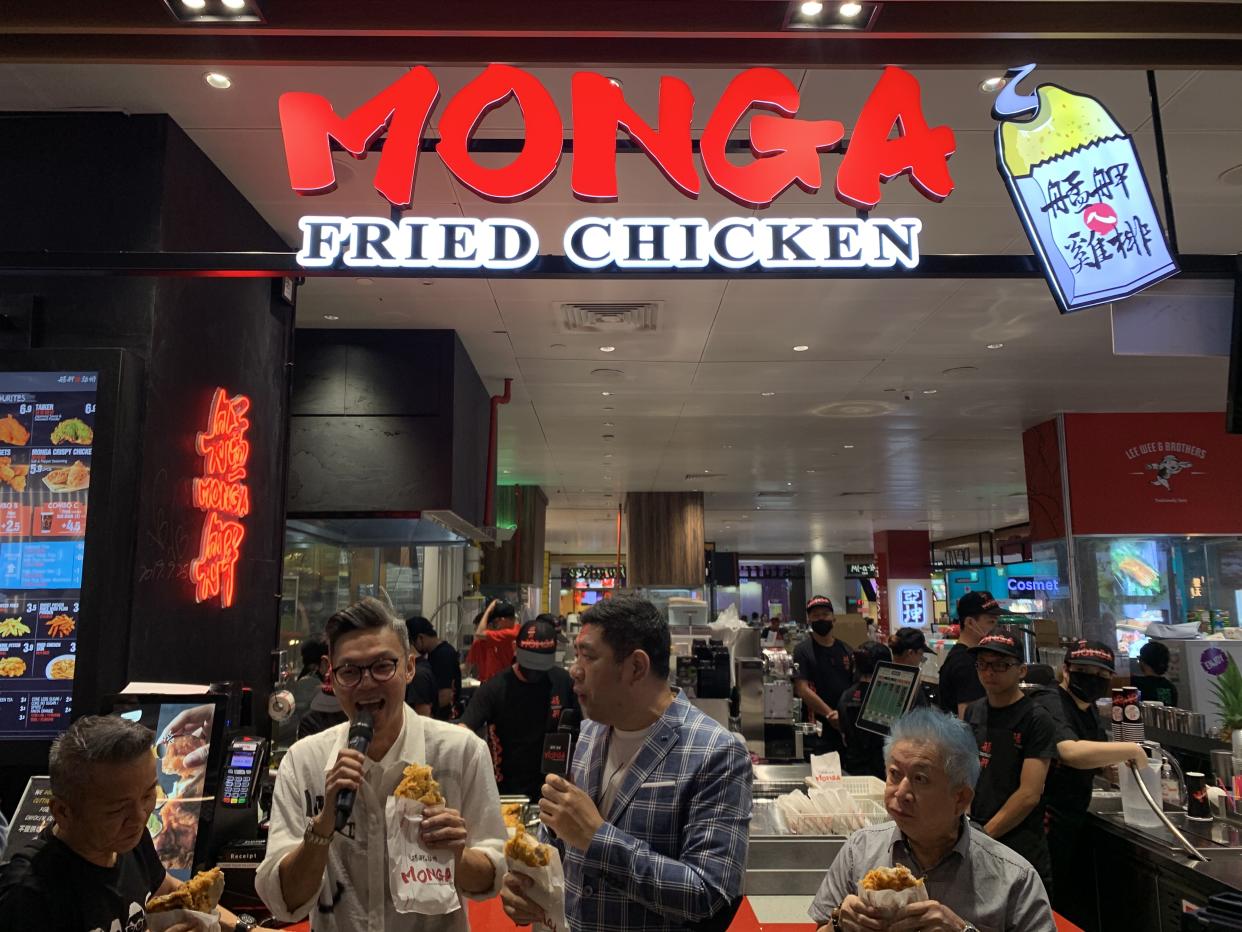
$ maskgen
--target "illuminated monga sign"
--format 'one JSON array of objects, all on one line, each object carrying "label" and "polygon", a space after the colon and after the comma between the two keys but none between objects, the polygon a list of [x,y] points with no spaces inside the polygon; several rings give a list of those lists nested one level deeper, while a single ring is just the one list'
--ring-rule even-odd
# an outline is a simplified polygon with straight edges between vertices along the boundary
[{"label": "illuminated monga sign", "polygon": [[[626,133],[684,197],[697,198],[704,182],[748,209],[765,209],[793,184],[812,194],[824,185],[820,153],[844,150],[833,184],[837,199],[862,211],[880,204],[882,184],[904,174],[925,197],[940,202],[954,190],[947,163],[956,146],[949,126],[930,127],[923,115],[919,82],[902,68],[886,68],[864,105],[845,146],[845,126],[838,121],[798,119],[800,96],[795,84],[775,69],[753,68],[736,75],[717,102],[696,145],[691,136],[694,96],[685,81],[667,75],[660,80],[657,123],[651,126],[626,103],[621,88],[600,73],[578,72],[572,79],[572,192],[581,201],[608,202],[620,199],[616,166],[618,133]],[[794,218],[769,221],[740,216],[711,224],[700,218],[585,218],[565,232],[566,256],[581,268],[696,268],[715,263],[726,268],[912,267],[917,264],[918,220],[834,220]],[[483,198],[507,204],[533,195],[556,175],[565,146],[564,122],[551,95],[535,76],[509,65],[491,65],[450,99],[438,120],[437,154],[454,178]],[[419,65],[346,116],[338,115],[324,96],[299,91],[281,95],[279,109],[291,189],[302,195],[322,195],[336,188],[333,142],[360,160],[379,137],[384,136],[373,186],[394,207],[405,210],[414,202],[417,164],[426,128],[439,99],[439,84],[431,71]],[[520,269],[540,254],[534,228],[517,220],[313,216],[302,219],[303,245],[298,258],[303,267]],[[487,113],[512,99],[520,106],[525,127],[521,149],[507,165],[481,165],[470,151],[470,140]],[[738,163],[727,156],[731,136],[751,110],[749,140],[753,158]]]},{"label": "illuminated monga sign", "polygon": [[192,482],[192,499],[194,507],[205,513],[198,556],[190,563],[190,575],[195,587],[196,602],[218,597],[222,607],[231,607],[235,598],[236,567],[245,533],[241,520],[250,513],[249,487],[245,484],[250,446],[244,435],[251,424],[246,415],[250,407],[250,399],[243,395],[229,396],[225,389],[217,388],[213,394],[208,416],[207,430],[196,435],[196,451],[203,460],[203,475]]}]

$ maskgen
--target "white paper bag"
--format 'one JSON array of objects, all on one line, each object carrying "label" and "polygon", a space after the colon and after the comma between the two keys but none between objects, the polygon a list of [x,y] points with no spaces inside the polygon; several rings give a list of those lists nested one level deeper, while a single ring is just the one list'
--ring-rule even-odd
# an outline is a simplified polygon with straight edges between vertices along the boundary
[{"label": "white paper bag", "polygon": [[532,924],[533,932],[567,932],[568,926],[565,917],[565,887],[562,863],[558,851],[550,846],[550,863],[545,867],[532,867],[515,858],[506,857],[508,871],[530,877],[533,882],[526,890],[526,895],[543,909],[545,921]]},{"label": "white paper bag", "polygon": [[883,915],[884,920],[891,921],[902,907],[929,899],[925,885],[921,882],[914,886],[901,891],[891,890],[870,890],[864,889],[860,880],[858,887],[858,894],[863,903],[869,907],[879,910]]},{"label": "white paper bag", "polygon": [[454,855],[449,851],[428,849],[423,846],[420,836],[424,805],[416,800],[389,796],[386,805],[386,818],[391,897],[397,912],[427,915],[445,915],[460,909],[460,897],[456,887]]},{"label": "white paper bag", "polygon": [[162,932],[180,923],[188,923],[198,932],[220,932],[219,918],[217,913],[210,914],[189,910],[170,910],[146,914],[147,929],[151,932]]}]

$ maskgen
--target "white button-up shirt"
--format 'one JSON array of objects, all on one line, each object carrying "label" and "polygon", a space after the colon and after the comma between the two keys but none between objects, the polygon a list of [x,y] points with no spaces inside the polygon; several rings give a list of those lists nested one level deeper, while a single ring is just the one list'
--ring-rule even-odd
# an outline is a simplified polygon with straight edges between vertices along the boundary
[{"label": "white button-up shirt", "polygon": [[[367,760],[350,821],[333,839],[318,895],[306,903],[285,903],[277,870],[282,859],[300,845],[307,825],[323,807],[327,773],[347,744],[349,722],[297,742],[281,761],[275,789],[266,855],[256,877],[256,891],[278,921],[297,922],[310,916],[313,932],[379,932],[417,929],[421,932],[469,932],[465,896],[482,900],[498,895],[505,869],[503,846],[507,837],[487,747],[482,740],[464,728],[425,718],[406,707],[401,735],[381,761]],[[462,908],[445,916],[430,916],[397,912],[390,895],[385,814],[386,801],[400,781],[404,767],[410,763],[429,763],[446,799],[446,806],[460,811],[468,829],[467,846],[481,849],[493,863],[495,874],[491,890],[462,896]]]}]

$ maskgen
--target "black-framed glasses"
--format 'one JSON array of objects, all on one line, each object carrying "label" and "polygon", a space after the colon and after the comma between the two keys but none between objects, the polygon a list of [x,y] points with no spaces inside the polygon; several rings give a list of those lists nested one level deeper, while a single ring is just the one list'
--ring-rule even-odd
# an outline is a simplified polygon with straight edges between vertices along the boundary
[{"label": "black-framed glasses", "polygon": [[343,686],[352,688],[360,683],[364,674],[368,672],[375,683],[388,682],[396,673],[400,662],[395,658],[384,657],[365,665],[347,664],[332,668],[332,677],[335,682]]},{"label": "black-framed glasses", "polygon": [[1011,661],[996,661],[978,660],[976,663],[976,669],[981,672],[988,672],[1005,673],[1019,664]]}]

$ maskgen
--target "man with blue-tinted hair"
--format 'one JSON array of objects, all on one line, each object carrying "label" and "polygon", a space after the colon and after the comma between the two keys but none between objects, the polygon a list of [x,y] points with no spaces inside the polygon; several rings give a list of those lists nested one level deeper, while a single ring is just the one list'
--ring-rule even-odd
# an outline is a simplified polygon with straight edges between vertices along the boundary
[{"label": "man with blue-tinted hair", "polygon": [[[885,807],[894,821],[856,831],[837,855],[822,883],[809,912],[821,932],[871,930],[895,932],[976,932],[983,929],[999,932],[1054,932],[1055,926],[1048,898],[1038,874],[1026,860],[970,824],[967,818],[980,768],[977,747],[967,724],[937,710],[920,707],[897,721],[885,743],[886,778]],[[925,882],[929,900],[906,906],[891,920],[868,908],[857,895],[859,881],[872,868],[904,865]]]}]

